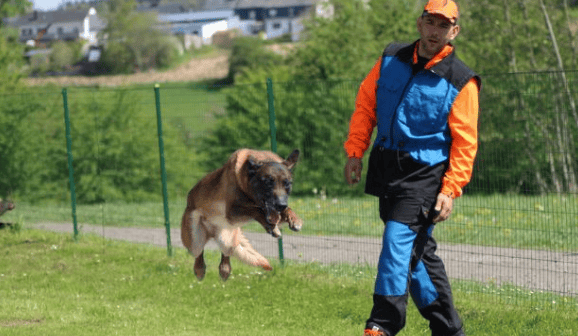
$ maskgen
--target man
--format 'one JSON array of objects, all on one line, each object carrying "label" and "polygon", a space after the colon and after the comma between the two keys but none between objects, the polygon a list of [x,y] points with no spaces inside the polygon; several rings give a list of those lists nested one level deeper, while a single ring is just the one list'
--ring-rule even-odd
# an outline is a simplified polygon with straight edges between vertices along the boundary
[{"label": "man", "polygon": [[432,236],[434,224],[445,220],[450,216],[453,206],[453,199],[461,195],[463,187],[469,182],[477,149],[478,94],[481,87],[481,79],[457,58],[451,41],[458,35],[460,28],[458,24],[459,12],[457,4],[451,0],[431,0],[425,5],[423,14],[416,20],[420,39],[412,44],[392,44],[386,47],[381,57],[361,84],[357,97],[355,110],[351,119],[348,138],[344,145],[348,158],[345,168],[346,183],[354,184],[360,181],[363,155],[369,146],[373,130],[377,127],[377,135],[370,155],[365,192],[379,197],[380,218],[385,222],[382,251],[380,256],[373,299],[374,304],[363,335],[396,335],[405,325],[407,301],[410,294],[421,314],[429,321],[433,336],[459,336],[464,334],[461,321],[454,307],[450,286],[442,261],[435,253],[436,243]]}]

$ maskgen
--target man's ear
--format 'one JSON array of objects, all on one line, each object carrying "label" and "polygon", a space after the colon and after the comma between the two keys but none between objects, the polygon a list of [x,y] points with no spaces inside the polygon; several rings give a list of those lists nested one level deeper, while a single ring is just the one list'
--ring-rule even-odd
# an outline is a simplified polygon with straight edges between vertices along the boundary
[{"label": "man's ear", "polygon": [[451,29],[450,36],[450,41],[455,39],[458,35],[461,30],[461,27],[459,25],[455,24]]},{"label": "man's ear", "polygon": [[284,164],[287,166],[291,172],[297,163],[299,158],[300,152],[298,149],[294,149],[293,151],[287,158],[283,163]]}]

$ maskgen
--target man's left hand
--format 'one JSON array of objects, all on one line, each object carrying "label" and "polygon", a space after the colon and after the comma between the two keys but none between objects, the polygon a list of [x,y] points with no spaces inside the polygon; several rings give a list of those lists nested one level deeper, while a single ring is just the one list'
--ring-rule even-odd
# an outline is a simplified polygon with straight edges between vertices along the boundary
[{"label": "man's left hand", "polygon": [[439,213],[434,219],[433,217],[433,222],[436,223],[443,221],[449,218],[453,208],[453,199],[451,196],[440,193],[437,197],[436,205],[435,206],[435,211]]}]

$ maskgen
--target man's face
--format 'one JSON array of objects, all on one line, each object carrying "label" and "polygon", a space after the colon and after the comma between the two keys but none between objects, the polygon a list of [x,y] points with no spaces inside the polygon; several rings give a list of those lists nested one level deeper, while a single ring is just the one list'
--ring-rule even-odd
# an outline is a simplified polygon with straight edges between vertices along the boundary
[{"label": "man's face", "polygon": [[417,23],[418,31],[421,37],[420,41],[419,54],[421,56],[430,59],[444,47],[448,43],[454,39],[458,34],[460,29],[458,25],[454,25],[450,21],[443,17],[434,15],[426,15],[426,16],[418,18]]}]

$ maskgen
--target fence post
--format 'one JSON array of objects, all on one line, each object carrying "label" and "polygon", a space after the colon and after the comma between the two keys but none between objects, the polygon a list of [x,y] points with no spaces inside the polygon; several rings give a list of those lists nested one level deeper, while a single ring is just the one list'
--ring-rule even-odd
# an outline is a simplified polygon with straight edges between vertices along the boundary
[{"label": "fence post", "polygon": [[62,91],[65,123],[65,128],[67,147],[68,164],[69,172],[69,178],[71,198],[72,217],[73,221],[74,239],[77,240],[78,238],[78,230],[76,208],[76,196],[75,192],[74,171],[73,166],[72,143],[69,110],[68,106],[67,89],[63,87]]},{"label": "fence post", "polygon": [[167,240],[167,253],[169,257],[173,255],[171,241],[170,226],[167,189],[167,178],[165,166],[164,149],[161,112],[159,84],[155,84],[154,88],[155,96],[157,118],[158,138],[160,158],[161,178],[162,182],[163,202],[164,206],[165,224]]},{"label": "fence post", "polygon": [[[276,119],[275,114],[274,103],[273,84],[271,78],[267,78],[267,92],[268,100],[269,120],[269,124],[271,136],[271,149],[275,154],[277,151],[276,130],[275,121]],[[283,240],[281,235],[278,239],[278,243],[279,259],[282,265],[284,265],[284,259]]]}]

